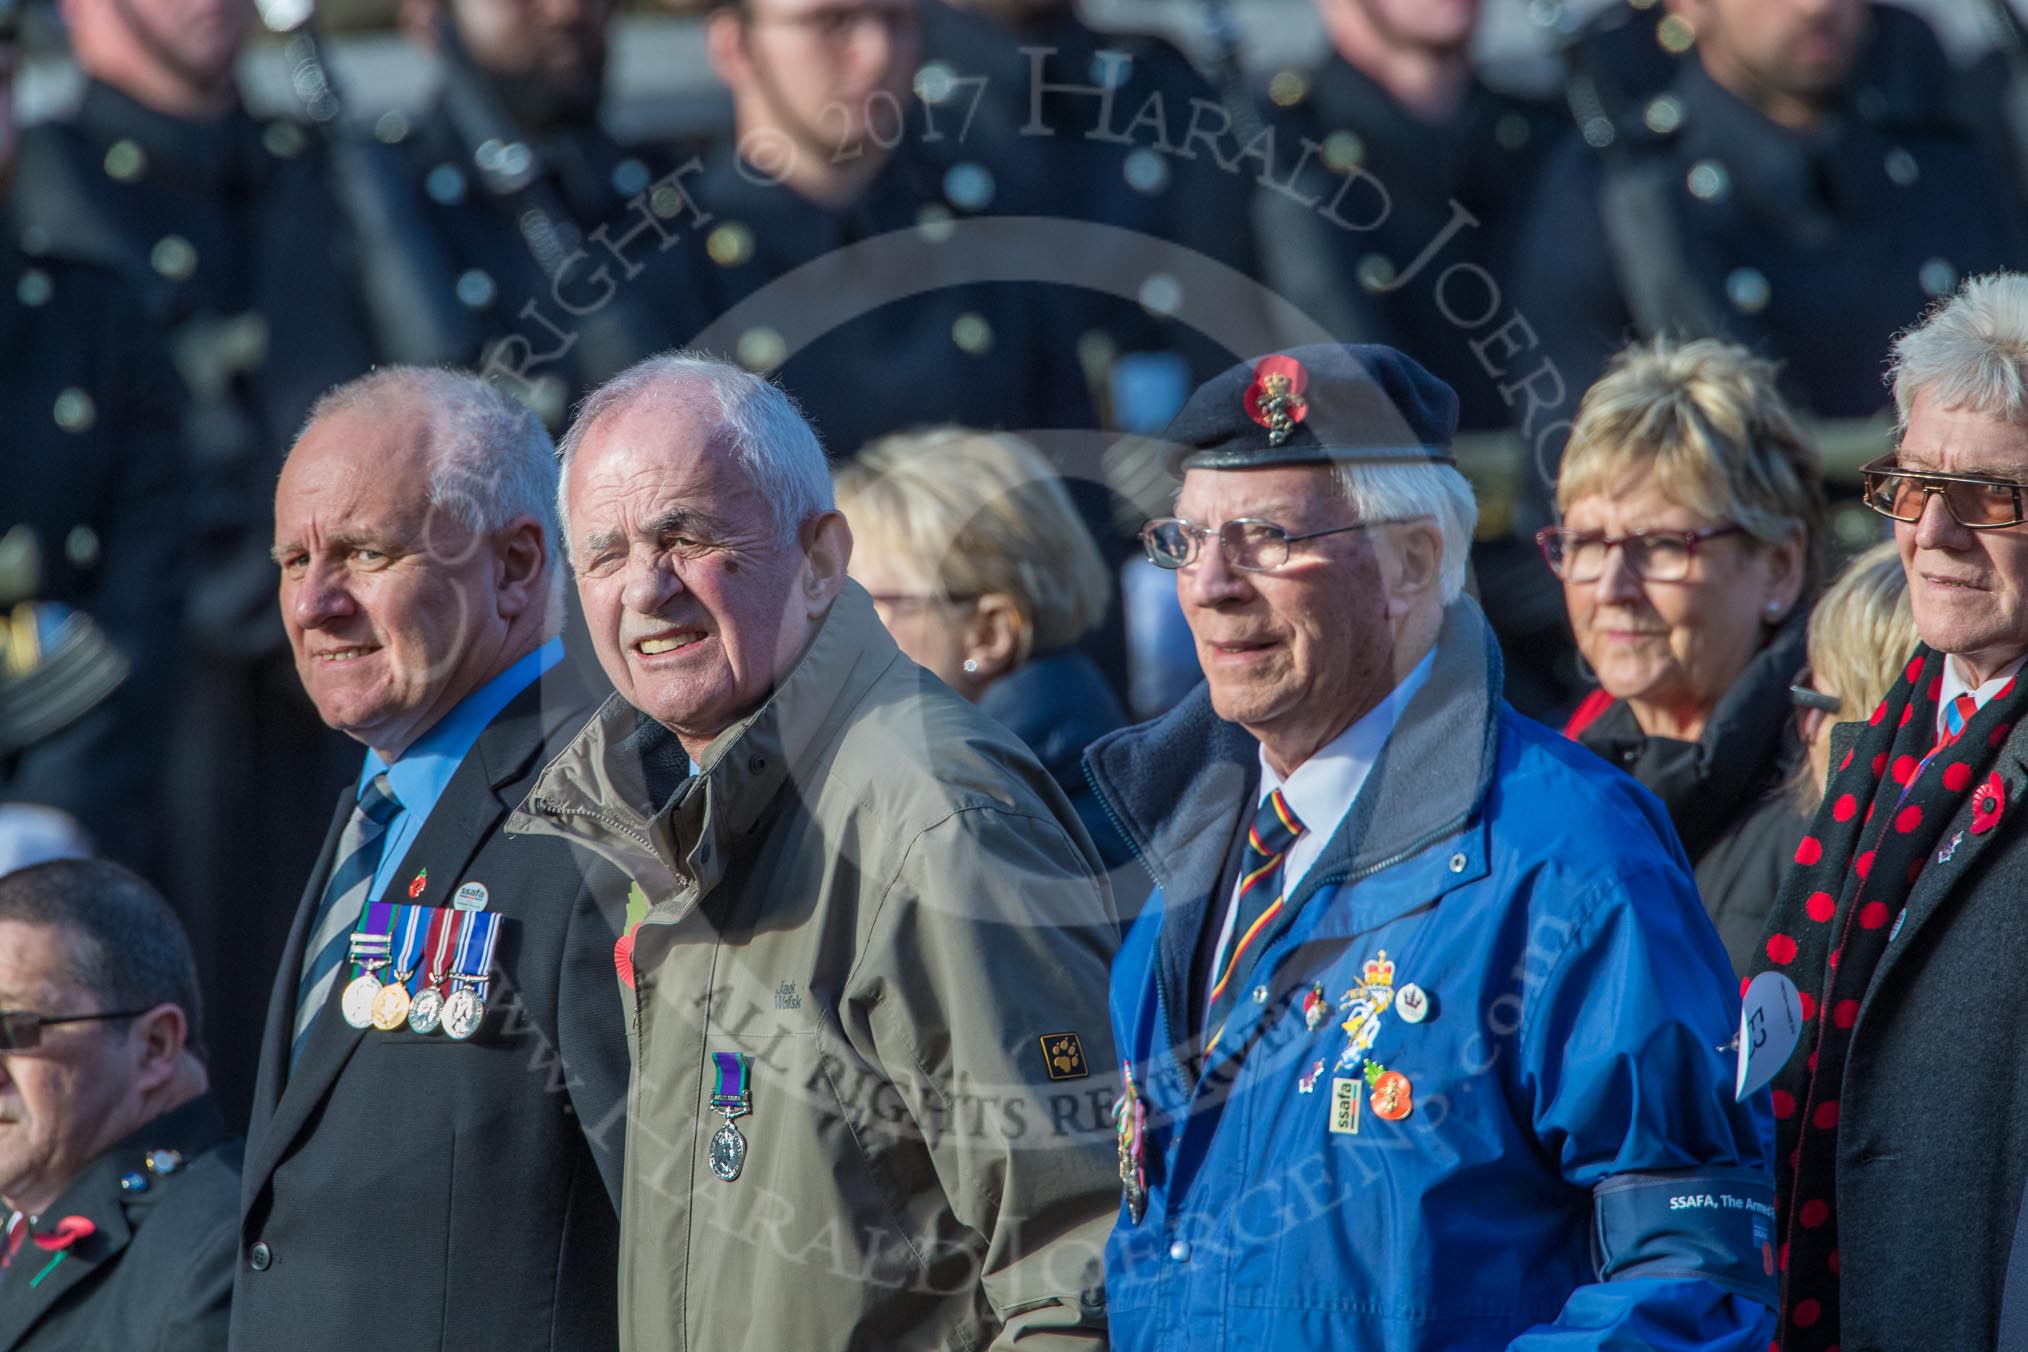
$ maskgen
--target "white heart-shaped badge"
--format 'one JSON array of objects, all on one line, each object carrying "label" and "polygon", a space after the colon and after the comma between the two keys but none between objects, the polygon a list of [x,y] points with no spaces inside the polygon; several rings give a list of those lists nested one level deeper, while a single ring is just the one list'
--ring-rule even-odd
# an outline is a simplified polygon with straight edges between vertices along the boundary
[{"label": "white heart-shaped badge", "polygon": [[1801,1035],[1802,1018],[1799,994],[1794,982],[1783,973],[1767,971],[1754,978],[1744,994],[1739,1034],[1735,1097],[1739,1101],[1766,1085],[1789,1059]]}]

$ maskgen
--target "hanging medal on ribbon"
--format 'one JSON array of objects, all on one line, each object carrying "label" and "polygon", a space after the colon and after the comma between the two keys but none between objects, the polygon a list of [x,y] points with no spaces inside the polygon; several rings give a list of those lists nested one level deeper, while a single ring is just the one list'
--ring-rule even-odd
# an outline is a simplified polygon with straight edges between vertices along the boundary
[{"label": "hanging medal on ribbon", "polygon": [[445,984],[449,975],[452,955],[462,928],[458,921],[459,912],[439,908],[434,910],[424,943],[427,965],[422,987],[412,1000],[407,1021],[412,1032],[423,1036],[434,1033],[439,1027],[445,1003]]},{"label": "hanging medal on ribbon", "polygon": [[724,1117],[724,1122],[711,1139],[709,1153],[710,1169],[720,1179],[730,1183],[738,1178],[742,1170],[747,1148],[746,1140],[734,1124],[736,1119],[751,1112],[750,1056],[742,1053],[718,1052],[712,1054],[717,1070],[717,1087],[710,1100],[710,1107]]},{"label": "hanging medal on ribbon", "polygon": [[396,906],[394,932],[399,938],[392,951],[392,980],[384,984],[376,994],[372,1006],[372,1026],[382,1031],[394,1031],[405,1023],[411,1002],[409,984],[413,979],[421,957],[427,908],[408,906]]},{"label": "hanging medal on ribbon", "polygon": [[384,901],[369,904],[349,942],[349,956],[354,973],[341,998],[341,1010],[346,1023],[361,1030],[373,1025],[374,1002],[382,987],[377,973],[388,965],[392,943],[393,907]]},{"label": "hanging medal on ribbon", "polygon": [[1135,1083],[1130,1062],[1122,1061],[1122,1094],[1113,1106],[1117,1143],[1118,1171],[1130,1223],[1138,1225],[1144,1216],[1148,1195],[1145,1172],[1146,1107]]},{"label": "hanging medal on ribbon", "polygon": [[499,912],[460,912],[464,920],[463,934],[455,947],[458,957],[451,978],[454,989],[445,1002],[440,1019],[443,1033],[454,1040],[467,1040],[479,1029],[486,1012],[485,995],[489,986],[492,961],[499,932]]}]

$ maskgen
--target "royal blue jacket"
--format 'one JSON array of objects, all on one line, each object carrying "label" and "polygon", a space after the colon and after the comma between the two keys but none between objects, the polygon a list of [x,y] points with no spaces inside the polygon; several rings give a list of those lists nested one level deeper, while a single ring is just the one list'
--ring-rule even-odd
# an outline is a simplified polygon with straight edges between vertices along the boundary
[{"label": "royal blue jacket", "polygon": [[[1771,1126],[1766,1091],[1736,1103],[1732,1076],[1740,994],[1659,801],[1619,771],[1502,703],[1498,655],[1477,605],[1464,599],[1448,609],[1431,676],[1404,712],[1349,815],[1290,899],[1296,918],[1258,957],[1221,1039],[1208,1059],[1189,1027],[1185,994],[1200,933],[1222,916],[1221,874],[1242,813],[1251,814],[1258,777],[1256,742],[1215,715],[1203,690],[1168,716],[1100,741],[1087,758],[1088,776],[1158,885],[1112,968],[1111,1018],[1147,1113],[1145,1215],[1124,1206],[1106,1253],[1110,1322],[1116,1348],[1359,1352],[1364,1349],[1766,1349],[1773,1329]],[[1408,1079],[1407,1116],[1382,1117],[1365,1074],[1367,1063]],[[1357,1048],[1346,1024],[1373,1029],[1370,1045]],[[1427,999],[1392,1002],[1412,983]]]}]

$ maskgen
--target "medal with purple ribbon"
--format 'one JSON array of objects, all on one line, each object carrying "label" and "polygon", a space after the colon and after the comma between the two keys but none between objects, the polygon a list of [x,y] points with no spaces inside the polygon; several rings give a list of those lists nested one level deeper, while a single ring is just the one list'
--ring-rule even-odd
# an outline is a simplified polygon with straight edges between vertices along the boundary
[{"label": "medal with purple ribbon", "polygon": [[341,1010],[346,1022],[354,1028],[363,1029],[372,1026],[373,1004],[382,987],[376,973],[389,964],[395,909],[387,902],[374,902],[366,909],[348,944],[353,974],[341,997]]},{"label": "medal with purple ribbon", "polygon": [[734,1124],[737,1118],[751,1113],[750,1056],[742,1053],[718,1052],[712,1054],[717,1070],[717,1085],[709,1106],[726,1119],[710,1141],[709,1167],[719,1179],[730,1183],[738,1178],[742,1170],[747,1148],[746,1141]]}]

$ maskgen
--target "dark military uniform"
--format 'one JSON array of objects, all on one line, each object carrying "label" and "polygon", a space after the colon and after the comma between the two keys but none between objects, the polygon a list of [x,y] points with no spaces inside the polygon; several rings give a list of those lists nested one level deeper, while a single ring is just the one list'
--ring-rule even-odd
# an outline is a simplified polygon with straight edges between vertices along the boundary
[{"label": "dark military uniform", "polygon": [[[241,1143],[226,1134],[215,1103],[206,1095],[156,1119],[95,1160],[36,1222],[36,1234],[54,1235],[58,1221],[77,1215],[90,1222],[94,1231],[55,1254],[27,1242],[0,1276],[0,1352],[216,1352],[224,1346],[236,1256]],[[318,1317],[344,1318],[345,1311],[326,1311]]]},{"label": "dark military uniform", "polygon": [[[1501,92],[1475,80],[1456,111],[1440,124],[1422,121],[1362,72],[1336,56],[1310,72],[1283,70],[1269,80],[1264,115],[1272,119],[1282,187],[1259,194],[1267,279],[1343,341],[1381,342],[1409,352],[1460,394],[1462,428],[1482,431],[1508,425],[1509,404],[1470,346],[1490,328],[1487,311],[1500,315],[1526,196],[1563,123],[1555,104]],[[1460,265],[1485,269],[1485,276],[1449,272]]]},{"label": "dark military uniform", "polygon": [[[411,128],[397,115],[382,118],[378,132],[397,147],[449,267],[443,281],[453,289],[455,304],[471,316],[475,345],[461,360],[478,366],[482,345],[528,329],[522,311],[529,305],[560,312],[556,291],[588,313],[561,312],[573,341],[566,352],[511,386],[555,430],[578,399],[614,374],[679,340],[667,291],[677,269],[660,262],[654,240],[621,254],[624,263],[602,248],[598,240],[624,238],[636,223],[629,203],[646,195],[674,167],[666,158],[626,148],[595,124],[556,127],[539,136],[524,136],[510,124],[505,142],[493,134],[504,129],[461,116],[448,101],[439,101]],[[596,307],[578,305],[600,266],[612,281],[609,298]],[[626,277],[629,264],[644,270]]]},{"label": "dark military uniform", "polygon": [[[1632,338],[1660,332],[1726,335],[1784,363],[1785,393],[1820,417],[1869,417],[1886,405],[1881,366],[1893,335],[1969,274],[2021,263],[2025,236],[2005,177],[1934,100],[1933,66],[1903,43],[1892,66],[1868,61],[1843,108],[1816,134],[1798,134],[1774,124],[1713,81],[1696,59],[1682,62],[1670,87],[1616,125],[1602,153],[1574,140],[1562,147],[1546,169],[1526,237],[1517,301],[1543,351],[1514,357],[1531,365],[1545,354],[1560,372],[1561,398],[1516,408],[1550,473],[1563,438],[1556,429],[1613,352]],[[1884,77],[1906,76],[1898,89]]]},{"label": "dark military uniform", "polygon": [[[197,565],[186,608],[189,640],[161,789],[171,862],[162,880],[190,930],[208,1000],[221,1009],[272,967],[288,928],[285,900],[319,848],[322,808],[298,786],[338,778],[357,753],[320,722],[295,676],[275,600],[271,497],[282,459],[317,395],[368,368],[375,351],[354,283],[357,264],[314,143],[294,123],[260,123],[239,108],[208,122],[165,117],[103,83],[92,82],[71,118],[30,128],[22,138],[13,197],[30,248],[86,249],[115,261],[168,327],[171,356],[190,397],[184,435],[189,508],[178,517]],[[226,1022],[217,1031],[213,1082],[226,1113],[237,1121],[249,1099],[258,1030]],[[157,653],[141,679],[162,684],[179,664]]]},{"label": "dark military uniform", "polygon": [[[1111,353],[1173,353],[1182,360],[1164,407],[1143,406],[1155,391],[1131,383],[1101,382],[1102,412],[1109,425],[1158,430],[1194,384],[1224,368],[1236,356],[1218,341],[1243,341],[1230,333],[1203,334],[1173,318],[1207,282],[1195,267],[1199,258],[1253,276],[1258,262],[1249,204],[1261,165],[1242,156],[1245,136],[1216,90],[1175,46],[1153,35],[1093,30],[1068,3],[1035,12],[1016,30],[983,14],[931,0],[924,5],[926,65],[917,86],[925,101],[923,147],[951,165],[950,180],[970,208],[1005,215],[1091,222],[1133,233],[1128,239],[1093,234],[1080,251],[1101,254],[1107,291],[1087,289],[1071,298],[1070,318],[1089,362],[1100,370]],[[1151,241],[1174,245],[1187,253],[1169,256]]]},{"label": "dark military uniform", "polygon": [[[854,202],[840,209],[814,204],[727,150],[694,184],[700,235],[684,252],[691,276],[692,330],[704,346],[754,370],[771,372],[794,395],[834,455],[849,455],[877,435],[945,421],[1015,431],[1092,425],[1091,403],[1065,316],[1062,288],[990,281],[993,260],[956,231],[966,214],[944,189],[935,163],[905,141]],[[877,254],[846,252],[877,241]]]},{"label": "dark military uniform", "polygon": [[180,392],[159,337],[115,273],[89,264],[20,252],[0,215],[0,370],[0,425],[8,429],[0,464],[8,488],[0,497],[0,533],[16,550],[32,543],[40,562],[26,582],[38,599],[81,609],[99,623],[136,673],[111,698],[62,733],[0,767],[0,800],[56,806],[83,823],[102,852],[146,873],[159,864],[155,794],[174,689],[167,676],[180,643],[182,603],[189,558],[176,434]]}]

